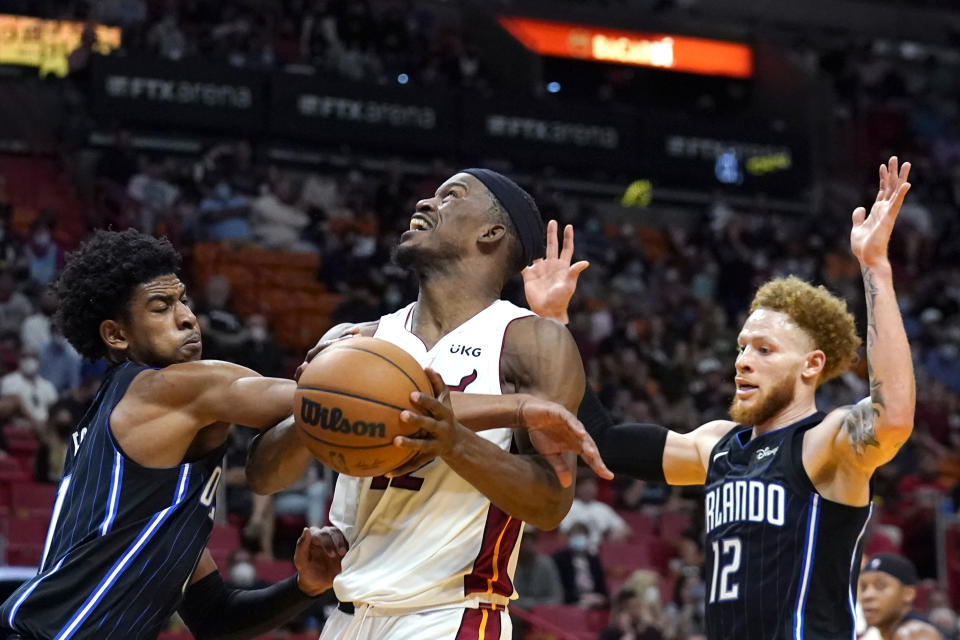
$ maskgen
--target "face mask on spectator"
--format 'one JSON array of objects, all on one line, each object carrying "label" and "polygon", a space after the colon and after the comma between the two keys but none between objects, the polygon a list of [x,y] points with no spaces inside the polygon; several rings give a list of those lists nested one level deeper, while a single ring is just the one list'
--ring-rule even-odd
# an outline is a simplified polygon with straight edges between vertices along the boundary
[{"label": "face mask on spectator", "polygon": [[49,231],[40,231],[33,235],[33,240],[34,244],[39,247],[46,247],[50,243],[51,237]]},{"label": "face mask on spectator", "polygon": [[571,550],[576,551],[585,551],[588,547],[589,542],[587,536],[580,534],[575,534],[570,537],[568,544]]},{"label": "face mask on spectator", "polygon": [[231,584],[235,586],[244,587],[252,587],[256,580],[256,572],[255,567],[251,564],[244,561],[233,566],[230,570],[229,575]]},{"label": "face mask on spectator", "polygon": [[32,376],[37,373],[39,366],[39,359],[31,357],[21,358],[19,365],[19,368],[22,373],[28,376]]}]

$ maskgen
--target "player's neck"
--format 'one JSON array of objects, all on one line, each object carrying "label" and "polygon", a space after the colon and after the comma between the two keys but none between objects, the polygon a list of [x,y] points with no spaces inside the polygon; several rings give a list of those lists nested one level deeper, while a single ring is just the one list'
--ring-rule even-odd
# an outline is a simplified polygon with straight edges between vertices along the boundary
[{"label": "player's neck", "polygon": [[754,425],[753,434],[753,438],[775,430],[795,423],[815,413],[817,410],[814,397],[806,400],[797,399],[768,420],[762,423]]},{"label": "player's neck", "polygon": [[417,303],[412,318],[412,330],[424,343],[428,349],[433,347],[442,337],[485,309],[499,297],[491,292],[483,293],[483,288],[464,284],[464,279],[456,278],[434,277],[427,281],[421,281]]}]

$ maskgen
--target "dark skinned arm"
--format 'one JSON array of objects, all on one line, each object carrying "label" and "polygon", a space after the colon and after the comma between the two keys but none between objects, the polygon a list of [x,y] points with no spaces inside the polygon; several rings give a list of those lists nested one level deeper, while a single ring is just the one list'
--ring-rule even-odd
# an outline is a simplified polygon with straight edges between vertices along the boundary
[{"label": "dark skinned arm", "polygon": [[[144,371],[135,377],[128,391],[111,414],[111,429],[124,451],[140,464],[153,467],[178,464],[191,446],[206,451],[220,445],[226,436],[227,424],[238,423],[261,429],[272,425],[289,414],[296,385],[292,380],[262,377],[252,370],[231,363],[216,361],[201,361],[172,365],[161,369]],[[216,430],[205,429],[218,424]]]},{"label": "dark skinned arm", "polygon": [[[515,427],[529,430],[539,449],[553,456],[558,466],[558,473],[569,475],[571,467],[562,462],[558,454],[562,451],[573,451],[581,454],[586,462],[602,476],[611,477],[598,455],[594,444],[571,412],[553,403],[545,402],[534,394],[510,394],[498,396],[453,392],[451,396],[451,403],[460,423],[472,431],[506,427]],[[298,436],[292,417],[256,438],[252,443],[247,462],[247,477],[251,490],[262,495],[280,491],[296,482],[306,470],[313,458]],[[355,335],[372,335],[376,328],[375,322],[362,325],[339,325],[328,331],[307,356],[307,361],[326,347],[343,338]],[[434,457],[427,452],[415,457],[415,461],[394,473],[399,475],[420,467]]]},{"label": "dark skinned arm", "polygon": [[[431,439],[395,438],[397,445],[442,458],[451,468],[510,516],[544,529],[554,529],[566,514],[573,500],[573,486],[569,470],[575,468],[575,453],[558,453],[551,460],[533,453],[520,439],[521,455],[512,454],[467,429],[454,416],[449,392],[436,372],[428,370],[437,398],[413,394],[414,404],[420,413],[404,412],[401,419],[423,429],[431,435]],[[584,389],[583,368],[575,343],[565,328],[554,321],[532,317],[516,321],[508,327],[501,362],[505,375],[502,383],[506,390],[514,390],[555,401],[575,413]],[[565,483],[561,483],[562,469],[566,469]]]}]

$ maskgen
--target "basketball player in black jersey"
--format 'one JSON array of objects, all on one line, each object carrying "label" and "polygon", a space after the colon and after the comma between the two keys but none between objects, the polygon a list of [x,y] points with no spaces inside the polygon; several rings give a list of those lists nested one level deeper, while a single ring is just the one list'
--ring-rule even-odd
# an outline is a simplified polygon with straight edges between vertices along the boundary
[{"label": "basketball player in black jersey", "polygon": [[[776,280],[760,288],[738,338],[739,352],[736,362],[736,394],[730,408],[732,420],[713,421],[684,435],[650,423],[613,425],[594,396],[586,394],[579,415],[597,442],[601,455],[614,472],[676,485],[705,485],[707,569],[707,636],[712,640],[821,640],[853,637],[855,597],[863,530],[871,510],[870,479],[876,468],[890,460],[911,435],[914,414],[915,386],[910,350],[896,301],[887,249],[894,223],[908,189],[909,162],[899,169],[896,157],[880,167],[880,190],[868,216],[864,207],[853,211],[850,246],[860,264],[867,298],[867,359],[871,395],[858,403],[823,414],[815,405],[816,387],[849,367],[859,342],[844,302],[795,278]],[[584,263],[571,266],[572,234],[568,232],[563,252],[558,255],[555,241],[546,261],[535,264],[524,273],[530,308],[560,318]]]},{"label": "basketball player in black jersey", "polygon": [[76,638],[155,638],[177,608],[197,637],[252,637],[301,612],[332,583],[345,548],[336,531],[304,530],[294,558],[299,574],[269,588],[253,591],[227,590],[205,545],[213,524],[213,503],[230,423],[237,422],[257,427],[271,426],[290,412],[294,382],[264,378],[249,369],[224,362],[200,361],[201,345],[198,323],[186,303],[184,286],[176,276],[180,258],[169,243],[130,230],[120,233],[99,231],[69,258],[59,282],[60,305],[56,318],[66,338],[86,358],[106,357],[112,364],[92,404],[73,433],[38,573],[0,606],[0,636],[41,640]]},{"label": "basketball player in black jersey", "polygon": [[942,640],[942,634],[913,608],[916,592],[917,574],[916,569],[908,559],[894,554],[879,554],[872,557],[862,569],[859,580],[859,600],[867,623],[878,630],[884,640]]}]

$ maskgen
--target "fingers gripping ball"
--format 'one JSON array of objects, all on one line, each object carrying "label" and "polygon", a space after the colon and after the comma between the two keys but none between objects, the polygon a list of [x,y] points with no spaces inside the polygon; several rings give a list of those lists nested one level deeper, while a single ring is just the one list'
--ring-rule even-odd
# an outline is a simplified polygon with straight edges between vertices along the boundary
[{"label": "fingers gripping ball", "polygon": [[393,446],[393,437],[400,435],[412,435],[417,429],[400,421],[401,411],[411,408],[409,397],[414,390],[433,396],[430,382],[422,368],[412,356],[396,345],[376,338],[356,337],[339,342],[323,350],[313,359],[302,373],[294,399],[294,416],[300,438],[318,460],[338,472],[354,476],[378,476],[397,468],[416,453]]}]

